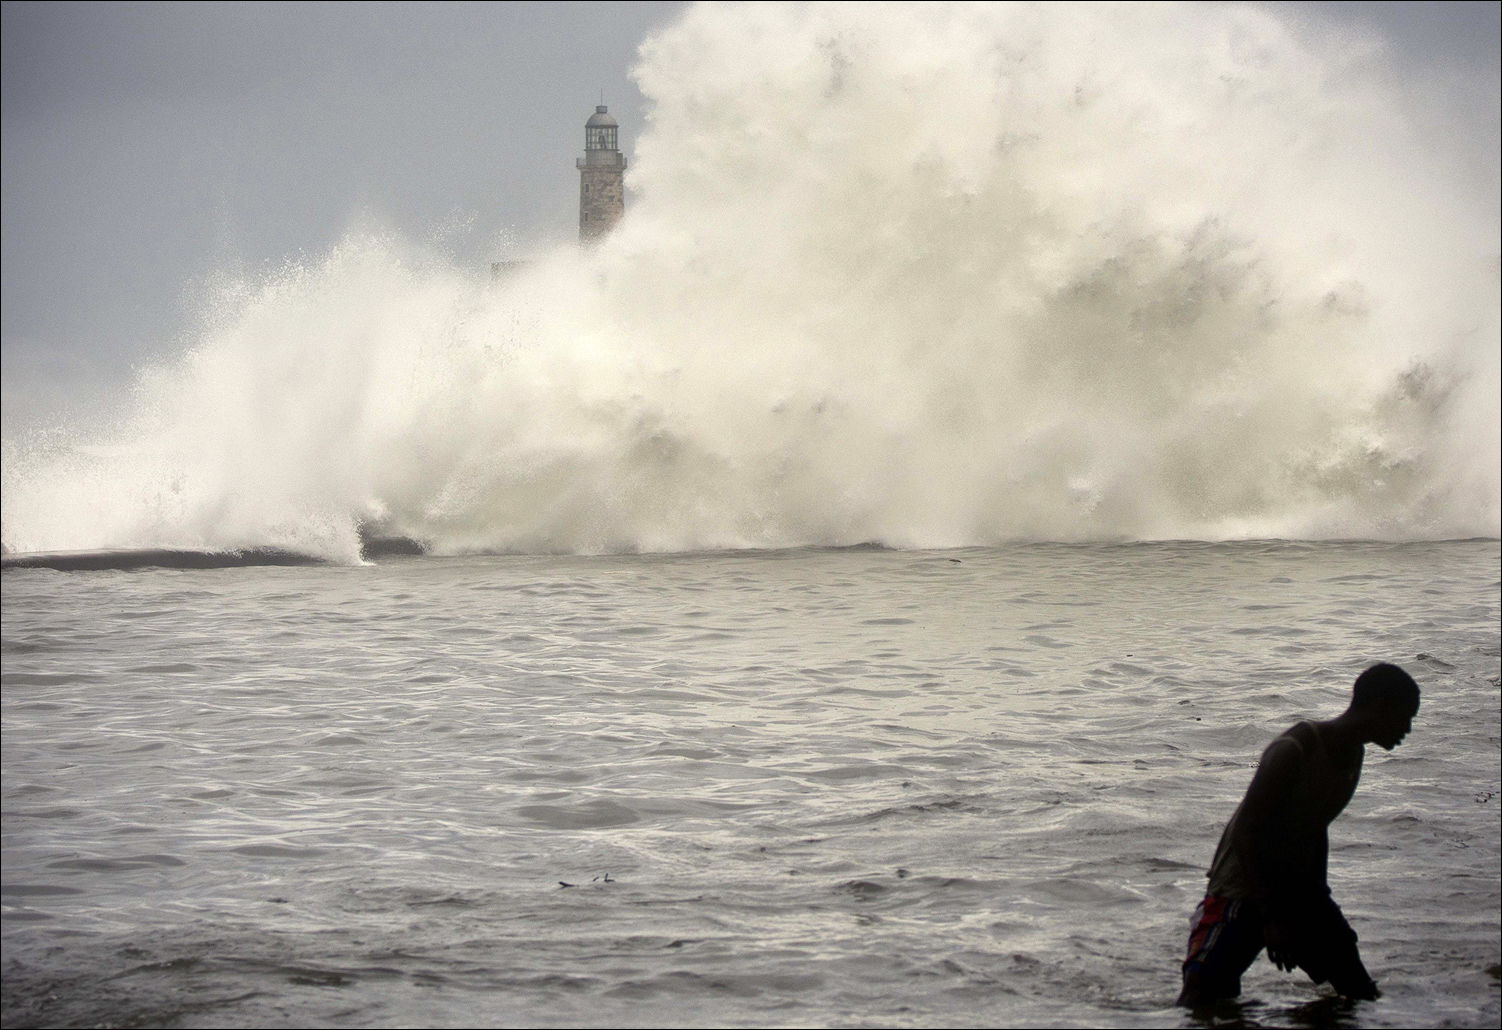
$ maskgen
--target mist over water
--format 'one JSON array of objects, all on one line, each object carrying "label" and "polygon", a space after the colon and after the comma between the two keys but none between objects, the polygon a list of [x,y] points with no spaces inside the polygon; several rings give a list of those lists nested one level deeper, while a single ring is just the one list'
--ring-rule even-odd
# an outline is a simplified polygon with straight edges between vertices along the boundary
[{"label": "mist over water", "polygon": [[1436,538],[1499,534],[1499,273],[1495,187],[1465,166],[1469,140],[1395,89],[1378,43],[1297,27],[1253,7],[842,5],[698,7],[642,45],[636,77],[652,109],[635,147],[626,220],[596,249],[558,248],[496,284],[409,240],[354,232],[328,255],[224,288],[178,363],[148,372],[113,431],[5,441],[3,544],[11,549],[278,546],[356,561],[360,523],[419,538],[434,550],[617,551],[859,544],[940,547],[1029,539],[1308,537]]}]

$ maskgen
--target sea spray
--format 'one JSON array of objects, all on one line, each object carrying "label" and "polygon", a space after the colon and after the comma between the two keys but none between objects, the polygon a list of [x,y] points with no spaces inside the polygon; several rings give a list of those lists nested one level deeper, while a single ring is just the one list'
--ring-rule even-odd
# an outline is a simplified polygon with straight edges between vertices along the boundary
[{"label": "sea spray", "polygon": [[323,260],[299,263],[226,294],[180,362],[146,377],[112,441],[37,449],[6,441],[3,538],[8,549],[279,546],[355,561],[360,526],[413,536],[435,550],[621,551],[878,543],[915,547],[1058,539],[1497,535],[1499,530],[1497,221],[1494,204],[1457,170],[1457,154],[1398,103],[1375,41],[1301,32],[1261,9],[1222,6],[750,5],[697,7],[643,44],[635,74],[651,110],[636,147],[627,217],[601,246],[552,250],[495,284],[393,236],[354,233]]}]

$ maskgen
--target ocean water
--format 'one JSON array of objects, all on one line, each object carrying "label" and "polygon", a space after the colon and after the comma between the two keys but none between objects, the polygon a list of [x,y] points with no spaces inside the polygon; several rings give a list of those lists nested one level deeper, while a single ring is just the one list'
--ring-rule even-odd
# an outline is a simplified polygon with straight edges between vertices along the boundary
[{"label": "ocean water", "polygon": [[1339,713],[1355,674],[1375,659],[1404,664],[1425,692],[1413,734],[1391,755],[1372,749],[1355,799],[1332,829],[1331,882],[1385,996],[1351,1006],[1259,959],[1230,1018],[1261,1026],[1495,1026],[1499,1017],[1499,542],[1409,543],[1292,542],[1041,544],[943,550],[824,548],[659,555],[413,557],[367,565],[84,573],[7,569],[3,581],[3,1020],[5,1025],[194,1026],[1188,1026],[1196,1021],[1172,1007],[1187,926],[1215,842],[1267,742],[1291,721]]}]

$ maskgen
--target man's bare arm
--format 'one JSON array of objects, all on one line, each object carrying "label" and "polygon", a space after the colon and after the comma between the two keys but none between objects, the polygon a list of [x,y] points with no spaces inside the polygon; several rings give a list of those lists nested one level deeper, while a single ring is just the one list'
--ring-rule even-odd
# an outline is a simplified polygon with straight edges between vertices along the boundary
[{"label": "man's bare arm", "polygon": [[1286,829],[1293,790],[1301,774],[1304,755],[1298,742],[1279,737],[1264,753],[1241,806],[1231,843],[1236,852],[1253,898],[1262,910],[1265,942],[1269,958],[1281,969],[1292,970],[1296,963],[1290,949],[1294,939],[1289,925],[1294,915],[1287,910],[1291,900],[1289,886],[1279,874],[1275,858],[1286,842]]}]

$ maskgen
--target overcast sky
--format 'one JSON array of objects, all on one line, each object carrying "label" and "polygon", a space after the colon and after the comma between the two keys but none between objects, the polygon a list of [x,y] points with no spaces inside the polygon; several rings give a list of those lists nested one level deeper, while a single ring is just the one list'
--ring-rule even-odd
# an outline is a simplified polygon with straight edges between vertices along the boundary
[{"label": "overcast sky", "polygon": [[627,75],[636,48],[653,26],[673,17],[681,4],[377,3],[160,4],[4,3],[3,10],[3,338],[6,423],[58,401],[56,393],[124,380],[134,362],[177,351],[197,281],[222,270],[253,269],[303,253],[317,257],[355,223],[374,221],[416,239],[446,238],[459,259],[486,270],[490,259],[516,256],[538,241],[577,237],[577,171],[585,121],[602,98],[622,122],[625,147],[641,122],[641,97]]},{"label": "overcast sky", "polygon": [[[161,4],[8,3],[3,6],[3,293],[0,310],[6,432],[67,402],[89,404],[91,392],[117,390],[134,364],[179,351],[197,285],[220,270],[253,270],[302,254],[318,256],[354,224],[374,221],[416,239],[439,239],[483,273],[491,259],[521,256],[540,242],[570,240],[577,234],[577,177],[572,161],[582,151],[583,123],[602,96],[622,125],[622,145],[628,154],[641,125],[643,101],[627,74],[640,41],[683,7],[677,3]],[[1470,84],[1459,98],[1496,132],[1498,4],[1293,5],[1300,14],[1371,22],[1394,40],[1395,53],[1417,82]]]}]

